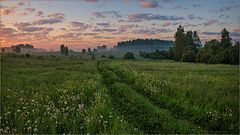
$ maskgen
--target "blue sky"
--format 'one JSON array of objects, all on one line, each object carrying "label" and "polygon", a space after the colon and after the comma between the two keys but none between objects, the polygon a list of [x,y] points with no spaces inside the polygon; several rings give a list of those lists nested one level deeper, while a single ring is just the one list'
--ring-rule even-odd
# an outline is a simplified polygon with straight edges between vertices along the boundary
[{"label": "blue sky", "polygon": [[224,28],[230,31],[233,41],[239,41],[240,37],[240,0],[152,0],[71,0],[67,1],[59,0],[52,0],[36,1],[30,0],[24,1],[10,0],[12,1],[1,0],[1,46],[9,46],[20,43],[29,43],[34,45],[39,48],[53,49],[58,50],[61,43],[67,45],[70,49],[77,50],[84,48],[95,48],[96,46],[105,44],[109,47],[116,45],[118,41],[129,40],[139,38],[154,38],[166,40],[174,40],[174,34],[179,24],[184,26],[185,30],[197,30],[203,43],[212,39],[220,39],[219,33]]}]

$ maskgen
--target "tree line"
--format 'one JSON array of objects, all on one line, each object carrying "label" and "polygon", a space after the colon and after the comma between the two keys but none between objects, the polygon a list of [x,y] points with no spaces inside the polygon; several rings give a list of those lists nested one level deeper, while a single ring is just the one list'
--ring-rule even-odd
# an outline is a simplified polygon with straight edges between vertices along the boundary
[{"label": "tree line", "polygon": [[221,31],[221,39],[222,40],[218,41],[216,39],[206,42],[204,46],[202,46],[201,41],[196,31],[192,32],[191,30],[186,32],[185,34],[184,29],[181,25],[177,28],[177,32],[175,34],[175,46],[169,48],[168,52],[166,51],[162,51],[156,50],[155,52],[147,53],[145,52],[141,52],[138,54],[142,57],[153,59],[167,59],[165,58],[176,60],[174,61],[195,62],[211,64],[239,64],[239,46],[240,46],[239,42],[235,42],[235,44],[232,43],[232,38],[230,38],[229,33],[225,28]]}]

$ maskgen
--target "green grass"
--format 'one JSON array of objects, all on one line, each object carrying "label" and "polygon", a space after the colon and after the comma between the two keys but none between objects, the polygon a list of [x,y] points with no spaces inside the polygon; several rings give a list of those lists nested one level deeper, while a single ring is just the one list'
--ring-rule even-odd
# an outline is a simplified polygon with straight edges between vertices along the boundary
[{"label": "green grass", "polygon": [[120,57],[114,60],[104,59],[100,59],[101,53],[95,60],[91,60],[91,56],[87,55],[64,57],[55,54],[31,55],[28,59],[23,55],[2,54],[1,61],[1,134],[13,134],[17,133],[22,134],[48,134],[53,133],[58,134],[69,133],[73,134],[84,133],[114,134],[118,133],[125,134],[154,133],[235,133],[239,133],[239,66],[220,64],[216,65],[176,62],[168,60],[158,61],[140,59],[133,61],[120,60]]}]

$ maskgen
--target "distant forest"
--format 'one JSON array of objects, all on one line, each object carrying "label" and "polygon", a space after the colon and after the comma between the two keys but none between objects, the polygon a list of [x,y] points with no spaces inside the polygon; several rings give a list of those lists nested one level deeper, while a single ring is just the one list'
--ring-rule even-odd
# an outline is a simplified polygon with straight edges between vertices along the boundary
[{"label": "distant forest", "polygon": [[142,51],[149,52],[155,51],[156,49],[163,50],[168,50],[170,47],[175,45],[175,42],[173,41],[164,40],[156,39],[135,39],[137,40],[132,40],[120,42],[118,42],[117,46],[114,46],[113,51],[130,52],[138,52]]}]

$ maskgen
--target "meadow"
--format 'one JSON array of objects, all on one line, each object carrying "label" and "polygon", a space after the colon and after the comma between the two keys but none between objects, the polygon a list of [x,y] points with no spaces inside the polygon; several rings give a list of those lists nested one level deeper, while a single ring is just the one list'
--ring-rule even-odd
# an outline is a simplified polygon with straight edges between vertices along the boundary
[{"label": "meadow", "polygon": [[92,60],[90,56],[77,56],[67,57],[52,55],[46,55],[42,56],[32,55],[28,57],[21,55],[2,54],[1,61],[1,134],[67,134],[91,133],[100,134],[108,133],[113,134],[119,133],[124,134],[163,133],[163,134],[178,133],[199,133],[203,134],[210,133],[239,133],[239,66],[235,65],[213,64],[210,65],[206,64],[179,62],[168,60],[151,60],[140,58],[136,60],[108,59],[104,59],[97,55],[96,59]]}]

